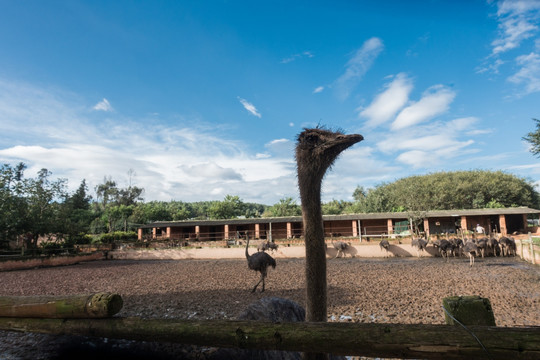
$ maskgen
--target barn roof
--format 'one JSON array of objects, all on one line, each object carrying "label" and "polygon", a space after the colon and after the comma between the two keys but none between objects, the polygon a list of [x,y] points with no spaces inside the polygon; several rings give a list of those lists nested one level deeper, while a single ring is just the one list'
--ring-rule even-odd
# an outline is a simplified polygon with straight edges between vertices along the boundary
[{"label": "barn roof", "polygon": [[[158,221],[141,226],[141,228],[168,227],[210,226],[227,225],[267,224],[270,223],[289,223],[302,222],[302,216],[293,216],[289,217],[275,217],[231,219],[207,220]],[[458,217],[463,216],[509,215],[534,214],[540,214],[540,210],[533,209],[526,207],[513,207],[511,208],[466,209],[458,210],[439,210],[426,212],[423,217],[428,218]],[[323,221],[356,220],[367,220],[382,219],[405,220],[409,217],[407,212],[386,212],[384,213],[368,213],[337,215],[323,215]]]}]

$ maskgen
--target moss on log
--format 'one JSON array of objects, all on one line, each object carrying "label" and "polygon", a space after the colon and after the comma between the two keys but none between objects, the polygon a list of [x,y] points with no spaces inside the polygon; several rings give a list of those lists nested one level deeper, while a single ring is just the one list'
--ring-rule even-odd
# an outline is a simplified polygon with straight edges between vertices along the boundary
[{"label": "moss on log", "polygon": [[540,359],[540,327],[511,328],[486,326],[470,326],[469,328],[482,342],[489,354],[481,347],[473,336],[462,328],[448,325],[425,325],[338,323],[278,323],[247,321],[210,320],[205,321],[162,319],[118,318],[104,319],[42,319],[0,318],[0,330],[6,330],[55,334],[65,334],[149,341],[168,342],[208,346],[325,353],[390,358],[453,359],[473,358],[478,359]]},{"label": "moss on log", "polygon": [[44,318],[104,318],[113,316],[121,310],[123,305],[123,301],[120,295],[108,293],[97,293],[93,294],[60,296],[0,296],[0,317]]}]

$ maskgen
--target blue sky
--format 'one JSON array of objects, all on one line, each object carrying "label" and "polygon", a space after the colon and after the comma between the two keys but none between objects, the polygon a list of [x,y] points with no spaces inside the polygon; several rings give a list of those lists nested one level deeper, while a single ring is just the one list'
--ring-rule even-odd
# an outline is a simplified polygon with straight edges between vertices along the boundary
[{"label": "blue sky", "polygon": [[112,177],[121,187],[128,185],[130,169],[134,172],[133,184],[145,188],[145,200],[184,201],[222,200],[227,194],[237,195],[244,201],[271,205],[288,196],[299,203],[293,150],[296,136],[304,128],[319,124],[363,135],[365,140],[343,153],[323,182],[323,200],[350,200],[357,185],[367,188],[408,176],[458,170],[502,170],[540,183],[540,160],[532,155],[522,137],[535,128],[532,118],[540,118],[540,1],[233,1],[20,1],[0,0],[0,163],[16,164],[21,161],[28,165],[26,175],[33,178],[42,167],[51,170],[53,178],[68,178],[71,191],[85,178],[91,190],[106,177]]}]

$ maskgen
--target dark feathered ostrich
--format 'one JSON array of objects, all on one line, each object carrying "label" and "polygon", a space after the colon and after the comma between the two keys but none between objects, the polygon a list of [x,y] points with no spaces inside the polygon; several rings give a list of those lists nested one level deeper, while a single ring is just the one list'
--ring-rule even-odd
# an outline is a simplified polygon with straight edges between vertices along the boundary
[{"label": "dark feathered ostrich", "polygon": [[249,269],[260,272],[261,273],[261,277],[259,281],[253,288],[252,292],[255,292],[258,285],[262,282],[262,287],[261,292],[265,292],[265,279],[267,275],[267,270],[270,265],[274,270],[276,266],[276,262],[274,258],[265,252],[257,252],[250,256],[248,251],[249,241],[249,237],[248,235],[246,246],[245,253],[247,260]]},{"label": "dark feathered ostrich", "polygon": [[477,256],[479,252],[477,244],[472,241],[468,241],[464,243],[463,248],[463,253],[467,254],[469,256],[470,260],[470,266],[472,267],[474,263],[475,257],[476,256]]},{"label": "dark feathered ostrich", "polygon": [[336,132],[317,127],[318,128],[306,129],[297,136],[296,154],[299,187],[301,202],[306,251],[306,321],[321,322],[327,321],[327,294],[326,271],[326,253],[321,206],[321,186],[324,175],[341,152],[363,139],[362,135],[345,135],[340,132]]},{"label": "dark feathered ostrich", "polygon": [[384,239],[380,241],[379,245],[381,249],[381,251],[385,250],[386,252],[385,258],[386,257],[388,257],[388,254],[390,245],[388,240],[386,239]]}]

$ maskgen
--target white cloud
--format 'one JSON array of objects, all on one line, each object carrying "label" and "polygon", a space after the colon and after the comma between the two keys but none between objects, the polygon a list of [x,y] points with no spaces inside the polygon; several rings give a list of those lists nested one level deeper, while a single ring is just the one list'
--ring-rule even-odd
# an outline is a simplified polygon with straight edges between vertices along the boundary
[{"label": "white cloud", "polygon": [[296,54],[293,55],[288,57],[281,60],[280,63],[285,64],[292,62],[300,58],[305,58],[303,57],[311,58],[315,56],[309,51],[304,51],[304,52]]},{"label": "white cloud", "polygon": [[516,58],[516,63],[520,66],[520,70],[515,74],[508,78],[509,81],[516,84],[524,85],[525,89],[523,93],[528,94],[540,91],[540,55],[536,53],[531,53],[529,54],[520,56]]},{"label": "white cloud", "polygon": [[257,117],[261,118],[261,114],[259,113],[257,109],[253,104],[242,98],[238,97],[239,100],[245,109],[253,115]]},{"label": "white cloud", "polygon": [[366,125],[369,127],[375,127],[389,120],[407,103],[409,95],[413,87],[412,82],[404,73],[400,73],[394,78],[392,82],[387,85],[385,90],[377,95],[370,105],[359,113],[360,116],[368,119]]},{"label": "white cloud", "polygon": [[97,111],[102,111],[109,112],[113,111],[113,108],[109,102],[106,98],[104,98],[94,106],[93,109]]},{"label": "white cloud", "polygon": [[454,100],[455,94],[453,91],[448,88],[441,85],[435,85],[426,90],[419,101],[403,109],[399,114],[391,126],[391,130],[399,130],[428,120],[447,111],[450,103]]},{"label": "white cloud", "polygon": [[325,87],[323,86],[319,86],[317,87],[313,90],[314,95],[315,94],[318,93],[321,93],[323,91]]},{"label": "white cloud", "polygon": [[535,0],[523,0],[519,1],[515,0],[506,0],[498,2],[498,9],[497,14],[499,22],[499,37],[492,42],[493,48],[493,54],[499,54],[517,48],[525,40],[533,36],[539,27],[535,24],[539,19],[540,2]]},{"label": "white cloud", "polygon": [[353,57],[347,62],[345,72],[335,81],[335,87],[338,92],[338,96],[342,99],[346,99],[354,88],[371,66],[384,47],[383,42],[378,37],[373,37],[364,42],[361,48],[357,50]]}]

